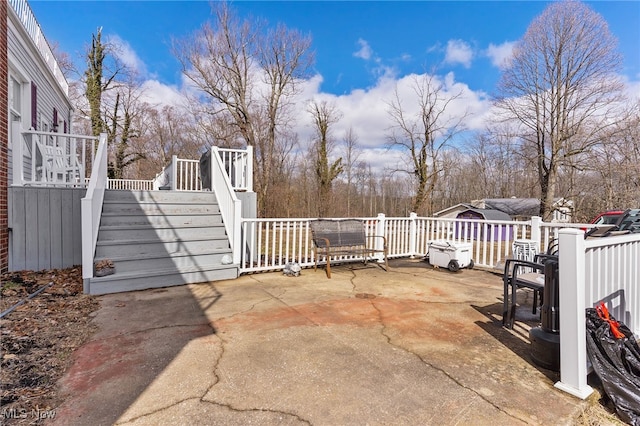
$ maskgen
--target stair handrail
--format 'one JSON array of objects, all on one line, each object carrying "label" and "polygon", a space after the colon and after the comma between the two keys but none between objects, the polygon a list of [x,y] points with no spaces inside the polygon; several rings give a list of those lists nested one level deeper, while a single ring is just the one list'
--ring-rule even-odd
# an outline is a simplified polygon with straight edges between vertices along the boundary
[{"label": "stair handrail", "polygon": [[97,152],[92,167],[92,171],[85,197],[81,199],[82,241],[82,275],[84,282],[83,291],[90,294],[90,279],[94,274],[94,269],[93,264],[101,216],[105,190],[108,186],[107,167],[107,137],[106,133],[101,133],[99,139]]},{"label": "stair handrail", "polygon": [[236,195],[220,155],[218,147],[211,146],[211,178],[212,190],[216,196],[226,231],[229,237],[232,254],[233,264],[239,264],[241,257],[241,202]]}]

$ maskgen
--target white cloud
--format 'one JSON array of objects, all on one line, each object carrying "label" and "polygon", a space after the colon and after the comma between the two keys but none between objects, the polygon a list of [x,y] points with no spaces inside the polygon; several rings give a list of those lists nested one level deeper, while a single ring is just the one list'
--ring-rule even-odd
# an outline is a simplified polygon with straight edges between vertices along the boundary
[{"label": "white cloud", "polygon": [[127,66],[142,76],[147,76],[147,69],[145,63],[140,58],[128,42],[117,35],[109,35],[108,40],[114,47],[114,55]]},{"label": "white cloud", "polygon": [[[333,126],[332,133],[336,143],[334,156],[340,155],[345,136],[351,127],[358,139],[358,149],[361,153],[360,160],[366,161],[376,173],[385,169],[402,169],[406,158],[406,152],[388,148],[388,136],[394,124],[389,117],[389,105],[397,89],[407,116],[413,118],[417,117],[419,107],[414,88],[415,79],[423,76],[414,74],[398,78],[391,70],[381,75],[372,87],[364,89],[358,89],[342,95],[329,94],[321,91],[323,77],[319,73],[300,83],[300,91],[291,110],[296,121],[292,125],[291,131],[298,135],[300,153],[306,153],[314,133],[311,115],[307,111],[310,100],[325,101],[335,106],[343,117]],[[453,73],[441,76],[435,76],[435,83],[442,84],[441,96],[446,99],[459,94],[458,98],[451,101],[447,110],[448,118],[464,117],[464,124],[467,129],[482,129],[490,106],[488,96],[482,92],[474,92],[464,83],[457,81]],[[147,100],[153,104],[179,105],[187,92],[193,95],[195,89],[189,80],[183,78],[182,87],[167,86],[156,80],[147,80],[144,85]],[[255,90],[261,90],[261,85],[257,85]]]},{"label": "white cloud", "polygon": [[[388,136],[394,124],[389,117],[389,102],[393,99],[396,86],[407,117],[416,117],[419,107],[413,87],[415,79],[422,76],[413,74],[399,78],[389,76],[380,78],[373,87],[366,89],[358,89],[340,96],[319,92],[321,76],[317,75],[305,83],[304,92],[298,99],[295,110],[300,112],[297,116],[297,122],[293,129],[299,136],[301,151],[305,152],[313,134],[311,115],[305,111],[310,100],[325,101],[334,105],[342,114],[341,120],[333,125],[332,133],[337,142],[335,155],[339,155],[340,147],[348,130],[352,129],[358,139],[358,148],[362,153],[360,159],[367,161],[375,171],[381,171],[385,168],[396,168],[404,161],[406,153],[393,149],[388,149]],[[490,101],[485,93],[472,91],[466,84],[456,81],[453,72],[441,77],[436,77],[436,82],[443,83],[441,95],[445,98],[449,98],[459,93],[461,95],[449,104],[447,111],[449,118],[464,117],[464,124],[467,129],[483,129],[486,115],[490,107]]]},{"label": "white cloud", "polygon": [[625,85],[625,91],[630,100],[637,102],[640,102],[640,76],[639,74],[637,80],[631,80],[624,76],[621,77]]},{"label": "white cloud", "polygon": [[358,39],[357,43],[360,47],[360,49],[353,53],[353,56],[366,60],[372,59],[371,58],[373,54],[373,51],[369,44],[366,40],[359,38],[361,39]]},{"label": "white cloud", "polygon": [[185,105],[186,97],[177,87],[164,84],[156,80],[150,80],[143,81],[145,82],[142,84],[143,100],[152,105],[162,106],[166,105],[179,107]]},{"label": "white cloud", "polygon": [[446,51],[445,62],[449,64],[461,64],[466,68],[470,68],[473,57],[473,50],[469,44],[462,40],[449,40],[447,44]]},{"label": "white cloud", "polygon": [[500,69],[505,69],[509,64],[513,54],[513,50],[516,42],[505,42],[499,45],[494,45],[492,42],[486,50],[486,55],[491,59],[491,63],[496,67]]}]

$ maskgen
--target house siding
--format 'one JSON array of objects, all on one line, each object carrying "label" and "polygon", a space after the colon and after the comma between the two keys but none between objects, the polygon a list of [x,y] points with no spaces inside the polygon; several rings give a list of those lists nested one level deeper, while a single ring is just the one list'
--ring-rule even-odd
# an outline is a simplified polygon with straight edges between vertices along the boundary
[{"label": "house siding", "polygon": [[[8,8],[8,33],[7,41],[8,59],[8,71],[17,71],[23,79],[24,89],[28,92],[28,96],[22,96],[24,101],[21,124],[24,131],[33,128],[40,131],[53,131],[54,110],[57,118],[61,123],[58,128],[61,133],[64,129],[64,122],[71,122],[71,104],[66,94],[52,74],[37,48],[11,8]],[[30,143],[23,141],[23,151],[28,154],[23,157],[23,171],[25,179],[31,179],[31,165],[32,161]],[[8,175],[9,184],[13,182],[13,163],[9,160]],[[11,159],[12,149],[9,149],[8,158]],[[35,110],[31,109],[31,105],[36,106]],[[8,88],[8,82],[3,85]]]},{"label": "house siding", "polygon": [[82,188],[20,187],[14,187],[7,189],[10,201],[9,224],[12,229],[11,248],[9,270],[36,270],[64,268],[82,264],[81,239],[81,199],[85,196],[86,190]]},{"label": "house siding", "polygon": [[4,273],[8,270],[9,260],[9,240],[8,217],[8,158],[8,113],[7,109],[8,101],[8,58],[7,29],[8,14],[7,9],[7,2],[3,1],[0,4],[0,76],[3,76],[0,82],[0,119],[0,273]]},{"label": "house siding", "polygon": [[[1,32],[3,69],[1,74],[4,80],[1,84],[3,100],[2,116],[0,120],[2,127],[2,151],[0,158],[0,233],[0,254],[5,250],[0,267],[4,270],[37,270],[67,267],[81,263],[81,236],[80,199],[85,194],[85,189],[47,188],[8,186],[13,183],[13,154],[21,145],[24,156],[17,160],[23,164],[24,178],[30,179],[33,158],[30,143],[19,133],[33,127],[40,131],[54,131],[54,114],[60,123],[58,129],[61,133],[66,127],[63,123],[70,123],[72,107],[67,95],[67,89],[53,73],[10,3],[2,0],[3,28]],[[19,129],[12,131],[7,109],[9,94],[9,74],[18,80],[22,87]]]}]

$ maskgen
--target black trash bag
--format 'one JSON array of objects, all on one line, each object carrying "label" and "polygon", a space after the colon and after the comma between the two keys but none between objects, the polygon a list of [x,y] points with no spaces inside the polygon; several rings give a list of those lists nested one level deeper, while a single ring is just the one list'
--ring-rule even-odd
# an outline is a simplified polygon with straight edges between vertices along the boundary
[{"label": "black trash bag", "polygon": [[630,329],[610,316],[605,305],[601,303],[598,307],[586,309],[587,352],[594,370],[601,381],[606,394],[614,404],[617,413],[621,420],[634,426],[640,426],[640,348]]}]

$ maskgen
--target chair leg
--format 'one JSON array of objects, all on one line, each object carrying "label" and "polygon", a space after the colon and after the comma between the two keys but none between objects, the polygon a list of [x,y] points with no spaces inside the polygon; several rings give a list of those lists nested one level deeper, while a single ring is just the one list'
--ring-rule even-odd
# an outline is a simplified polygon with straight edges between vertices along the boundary
[{"label": "chair leg", "polygon": [[509,311],[509,315],[508,328],[512,329],[514,324],[516,315],[517,299],[517,289],[518,289],[517,285],[512,285],[511,287],[512,293],[510,310]]},{"label": "chair leg", "polygon": [[534,290],[533,303],[532,314],[536,314],[537,309],[538,305],[538,290]]},{"label": "chair leg", "polygon": [[511,307],[510,312],[510,314],[508,318],[508,323],[507,328],[512,329],[514,325],[516,313],[516,306],[514,303]]},{"label": "chair leg", "polygon": [[502,322],[503,326],[507,326],[508,317],[509,297],[509,284],[507,281],[503,280],[503,286],[504,284],[503,293],[503,305]]},{"label": "chair leg", "polygon": [[331,278],[330,260],[330,256],[329,251],[327,248],[326,255],[326,274],[329,279]]}]

